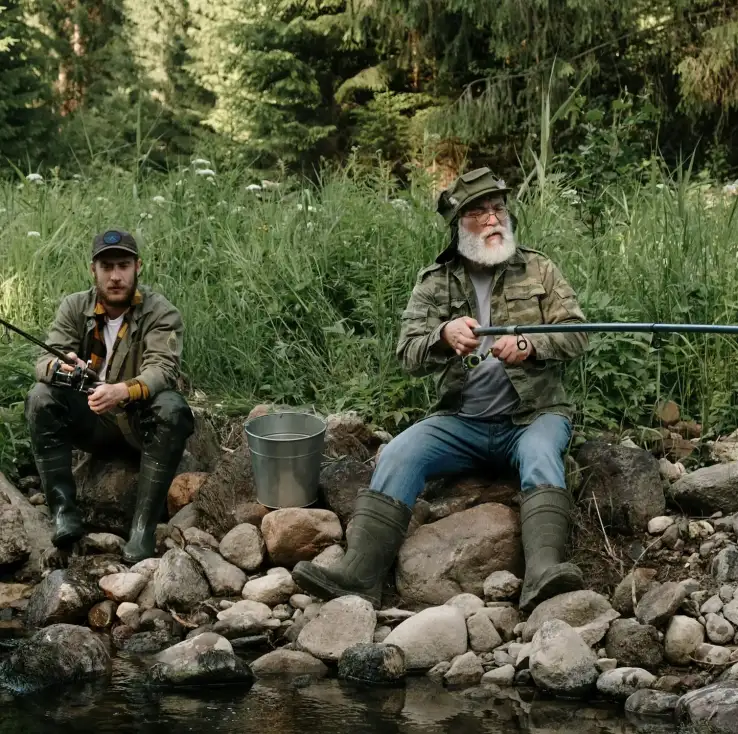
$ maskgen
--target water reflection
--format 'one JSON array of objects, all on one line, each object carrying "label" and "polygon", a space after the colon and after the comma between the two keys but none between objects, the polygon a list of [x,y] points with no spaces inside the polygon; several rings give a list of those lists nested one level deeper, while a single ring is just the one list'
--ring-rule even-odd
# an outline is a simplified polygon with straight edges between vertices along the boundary
[{"label": "water reflection", "polygon": [[481,699],[450,691],[424,677],[410,677],[403,686],[370,687],[329,678],[320,681],[260,679],[249,691],[233,687],[172,691],[154,690],[141,685],[141,671],[134,661],[117,658],[111,683],[92,684],[20,698],[0,693],[0,733],[5,734],[56,734],[60,731],[111,734],[151,733],[165,731],[229,734],[308,734],[348,732],[355,734],[381,732],[389,734],[509,734],[516,732],[547,734],[666,734],[675,728],[664,720],[646,721],[625,714],[615,705],[544,700],[531,691],[515,689],[503,690],[500,696]]}]

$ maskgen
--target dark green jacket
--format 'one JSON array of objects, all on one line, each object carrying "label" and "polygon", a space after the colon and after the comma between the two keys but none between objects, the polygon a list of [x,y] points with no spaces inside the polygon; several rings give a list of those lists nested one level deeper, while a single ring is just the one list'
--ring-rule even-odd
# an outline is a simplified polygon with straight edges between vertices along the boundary
[{"label": "dark green jacket", "polygon": [[[183,336],[183,324],[179,311],[163,296],[144,286],[139,286],[142,302],[132,307],[125,317],[130,319],[130,325],[114,355],[107,383],[126,382],[134,379],[146,384],[150,398],[164,390],[176,388],[179,375]],[[84,360],[90,351],[95,322],[96,290],[93,286],[89,290],[70,294],[62,300],[48,335],[47,343],[66,353],[72,351]],[[57,359],[45,352],[36,363],[36,378],[43,382],[50,382],[50,367]]]},{"label": "dark green jacket", "polygon": [[[397,354],[405,369],[415,376],[434,375],[438,399],[430,414],[452,414],[459,411],[466,374],[461,358],[439,337],[444,324],[462,316],[471,316],[479,321],[474,288],[460,257],[456,255],[421,270],[402,318]],[[497,325],[559,323],[584,323],[585,319],[573,289],[550,259],[537,251],[521,246],[507,263],[495,267],[490,304],[490,323]],[[527,337],[535,348],[536,357],[516,366],[504,366],[521,400],[513,419],[517,425],[526,425],[543,413],[550,412],[572,417],[573,409],[562,383],[563,364],[585,352],[588,344],[587,333],[538,334]]]}]

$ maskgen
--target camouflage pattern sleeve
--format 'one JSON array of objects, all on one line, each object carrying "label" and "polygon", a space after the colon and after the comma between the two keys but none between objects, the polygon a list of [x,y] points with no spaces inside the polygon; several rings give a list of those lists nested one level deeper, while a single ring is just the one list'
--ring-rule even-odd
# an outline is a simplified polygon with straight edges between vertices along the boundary
[{"label": "camouflage pattern sleeve", "polygon": [[443,319],[437,296],[440,287],[438,275],[425,270],[420,272],[407,305],[401,316],[401,328],[396,353],[404,369],[414,376],[425,376],[434,372],[454,356],[454,352],[441,338],[441,331],[447,322]]},{"label": "camouflage pattern sleeve", "polygon": [[[547,260],[542,264],[543,284],[547,293],[540,300],[544,323],[553,324],[576,323],[586,323],[585,317],[577,300],[576,293],[553,262]],[[534,345],[537,360],[571,360],[583,354],[588,347],[589,341],[587,332],[571,333],[534,334],[526,337]]]}]

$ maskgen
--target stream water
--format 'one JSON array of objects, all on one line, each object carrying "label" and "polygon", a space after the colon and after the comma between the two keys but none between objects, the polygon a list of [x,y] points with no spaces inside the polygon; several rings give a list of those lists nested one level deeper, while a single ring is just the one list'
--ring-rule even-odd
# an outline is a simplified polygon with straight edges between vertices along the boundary
[{"label": "stream water", "polygon": [[566,702],[541,699],[531,691],[510,689],[508,699],[471,700],[421,676],[409,677],[403,686],[383,688],[356,685],[330,678],[308,684],[276,680],[259,680],[247,691],[237,687],[207,688],[174,692],[154,690],[142,685],[141,669],[134,660],[120,657],[115,659],[111,680],[23,696],[0,693],[0,734],[51,734],[66,733],[124,734],[164,732],[210,734],[324,734],[381,732],[391,734],[508,734],[516,731],[555,734],[665,734],[676,731],[670,723],[638,721],[622,713],[622,708],[604,703]]}]

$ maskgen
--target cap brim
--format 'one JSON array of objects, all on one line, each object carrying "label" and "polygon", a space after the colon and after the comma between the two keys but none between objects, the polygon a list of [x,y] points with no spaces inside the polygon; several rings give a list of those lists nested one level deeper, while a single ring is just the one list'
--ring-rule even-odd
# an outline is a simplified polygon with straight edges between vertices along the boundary
[{"label": "cap brim", "polygon": [[104,253],[112,251],[119,251],[136,256],[137,257],[139,253],[131,247],[117,242],[116,244],[106,245],[96,250],[93,254],[92,258],[94,259]]}]

